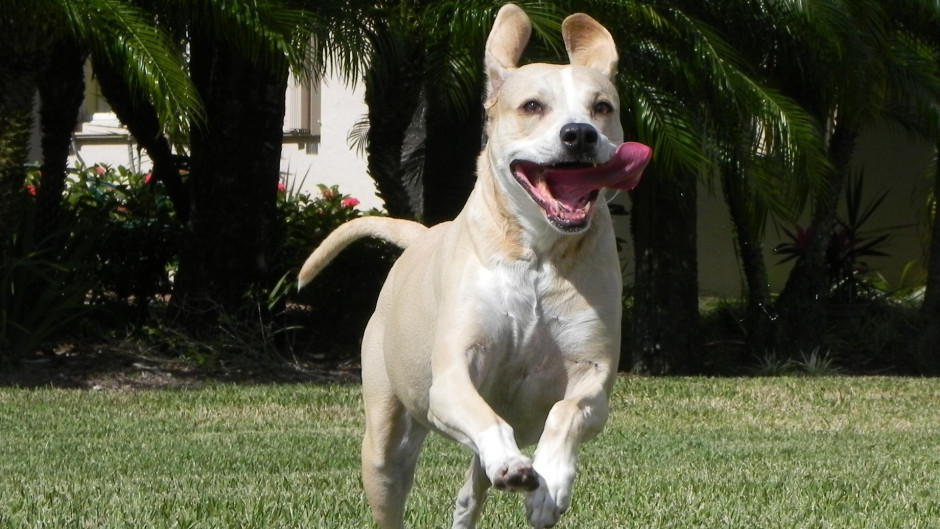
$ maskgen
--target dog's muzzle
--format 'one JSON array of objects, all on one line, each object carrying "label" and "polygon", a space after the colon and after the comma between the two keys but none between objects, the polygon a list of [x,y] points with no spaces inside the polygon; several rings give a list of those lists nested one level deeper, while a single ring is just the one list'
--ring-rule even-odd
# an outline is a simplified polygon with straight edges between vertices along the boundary
[{"label": "dog's muzzle", "polygon": [[[580,232],[588,226],[593,206],[602,188],[631,190],[639,183],[643,170],[649,162],[652,150],[644,144],[627,142],[620,145],[610,160],[601,165],[578,163],[564,163],[544,165],[524,160],[514,161],[510,167],[514,176],[545,214],[548,221],[563,232]],[[589,138],[576,138],[572,131],[572,148],[565,141],[565,130],[562,130],[562,140],[569,152],[576,148],[584,150]],[[595,131],[594,144],[598,140]]]}]

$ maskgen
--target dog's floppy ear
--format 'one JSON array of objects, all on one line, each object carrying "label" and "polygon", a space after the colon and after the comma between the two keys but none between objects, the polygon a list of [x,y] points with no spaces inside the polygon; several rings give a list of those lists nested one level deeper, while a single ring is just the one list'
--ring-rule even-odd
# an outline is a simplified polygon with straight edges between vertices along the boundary
[{"label": "dog's floppy ear", "polygon": [[609,31],[590,16],[579,12],[568,17],[562,23],[562,34],[571,64],[584,66],[596,69],[612,80],[615,76],[617,71],[618,56],[615,43]]},{"label": "dog's floppy ear", "polygon": [[485,64],[487,72],[487,100],[491,102],[496,95],[507,73],[511,70],[515,69],[531,34],[531,24],[529,19],[522,9],[513,4],[505,4],[499,11],[486,43],[485,54]]}]

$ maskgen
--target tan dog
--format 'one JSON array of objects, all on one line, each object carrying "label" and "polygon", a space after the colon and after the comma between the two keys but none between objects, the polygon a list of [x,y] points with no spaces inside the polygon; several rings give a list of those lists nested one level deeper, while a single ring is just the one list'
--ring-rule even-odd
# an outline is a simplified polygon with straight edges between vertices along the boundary
[{"label": "tan dog", "polygon": [[[457,219],[428,229],[414,222],[376,217],[359,218],[340,227],[308,258],[300,274],[299,285],[307,284],[345,245],[364,236],[380,237],[406,248],[388,276],[362,341],[362,369],[366,427],[362,450],[362,480],[377,525],[386,529],[402,527],[405,500],[411,486],[418,454],[428,431],[436,431],[469,447],[475,454],[457,500],[453,528],[474,528],[487,487],[526,492],[528,520],[535,529],[553,526],[569,505],[579,444],[600,432],[607,418],[609,396],[617,370],[621,319],[621,275],[610,218],[601,187],[628,189],[637,184],[651,150],[637,143],[622,143],[618,95],[612,83],[618,57],[609,32],[586,14],[570,15],[561,28],[572,65],[516,65],[530,35],[530,21],[520,8],[508,4],[500,10],[486,45],[488,144],[479,158],[477,184]],[[538,443],[531,460],[518,447]]]}]

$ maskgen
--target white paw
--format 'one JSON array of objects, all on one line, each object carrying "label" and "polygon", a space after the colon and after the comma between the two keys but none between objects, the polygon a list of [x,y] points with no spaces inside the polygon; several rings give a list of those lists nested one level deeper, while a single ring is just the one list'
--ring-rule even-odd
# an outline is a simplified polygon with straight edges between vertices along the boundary
[{"label": "white paw", "polygon": [[539,479],[539,488],[529,493],[526,499],[526,506],[529,522],[536,529],[542,529],[552,527],[559,521],[560,517],[570,505],[572,479],[553,480],[549,477],[549,482],[540,474]]},{"label": "white paw", "polygon": [[502,464],[488,472],[489,477],[494,488],[501,490],[512,491],[532,491],[539,487],[540,481],[539,477],[528,458],[524,457],[513,457],[504,461]]}]

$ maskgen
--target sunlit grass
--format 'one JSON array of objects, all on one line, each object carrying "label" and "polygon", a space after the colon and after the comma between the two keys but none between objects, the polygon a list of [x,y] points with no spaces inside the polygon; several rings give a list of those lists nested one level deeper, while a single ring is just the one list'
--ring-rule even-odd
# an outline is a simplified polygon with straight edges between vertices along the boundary
[{"label": "sunlit grass", "polygon": [[[611,421],[602,437],[583,447],[573,506],[559,527],[584,528],[784,528],[936,527],[940,516],[940,381],[927,379],[867,378],[648,379],[621,378],[613,396]],[[193,528],[341,528],[372,527],[359,482],[358,456],[362,422],[359,386],[218,386],[200,390],[127,392],[0,389],[0,527]],[[453,499],[468,460],[463,449],[434,436],[423,454],[408,516],[410,528],[449,527]],[[525,527],[521,497],[496,493],[488,501],[480,528]]]}]

